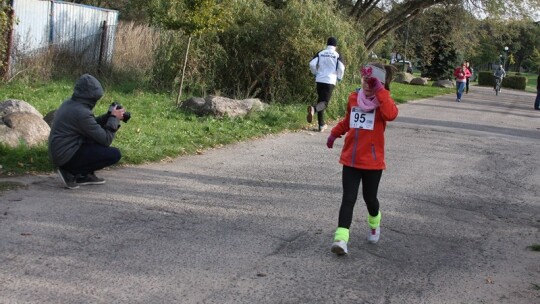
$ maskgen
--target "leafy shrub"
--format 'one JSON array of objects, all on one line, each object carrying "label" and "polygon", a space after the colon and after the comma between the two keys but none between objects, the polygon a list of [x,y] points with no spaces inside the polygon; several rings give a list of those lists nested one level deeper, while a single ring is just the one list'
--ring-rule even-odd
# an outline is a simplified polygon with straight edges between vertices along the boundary
[{"label": "leafy shrub", "polygon": [[0,64],[1,62],[0,70],[3,75],[7,64],[6,59],[8,43],[8,39],[5,39],[12,27],[10,21],[11,21],[9,15],[11,12],[11,8],[3,6],[0,9],[0,36],[5,38],[0,40]]},{"label": "leafy shrub", "polygon": [[525,90],[527,82],[527,78],[523,76],[508,76],[503,79],[502,86],[506,88],[516,89],[521,90]]},{"label": "leafy shrub", "polygon": [[494,79],[493,72],[487,71],[481,71],[479,72],[478,73],[478,85],[485,86],[494,86],[495,82]]},{"label": "leafy shrub", "polygon": [[[189,88],[198,87],[198,93],[203,90],[207,93],[218,94],[234,98],[258,97],[267,102],[294,103],[312,101],[316,98],[313,77],[310,73],[308,63],[315,54],[326,46],[326,39],[330,36],[335,36],[338,40],[338,52],[344,57],[346,68],[345,79],[359,82],[357,72],[360,63],[367,57],[360,30],[356,29],[340,14],[335,1],[311,2],[293,1],[277,8],[267,5],[261,0],[240,0],[233,3],[234,19],[230,26],[219,33],[211,33],[193,37],[191,49],[189,53],[185,80]],[[154,83],[162,85],[172,82],[182,67],[186,47],[187,37],[178,34],[161,44],[156,59],[157,66],[153,74]]]}]

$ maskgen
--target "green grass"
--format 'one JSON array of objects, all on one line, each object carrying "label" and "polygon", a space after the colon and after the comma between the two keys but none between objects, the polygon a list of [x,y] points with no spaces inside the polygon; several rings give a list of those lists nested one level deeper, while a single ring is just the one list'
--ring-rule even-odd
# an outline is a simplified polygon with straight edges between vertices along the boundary
[{"label": "green grass", "polygon": [[20,183],[14,182],[0,182],[0,193],[2,192],[26,187],[25,185]]},{"label": "green grass", "polygon": [[529,249],[531,249],[533,251],[540,251],[540,244],[534,244],[530,246],[529,245]]},{"label": "green grass", "polygon": [[[123,123],[112,145],[122,150],[123,157],[119,165],[128,164],[139,164],[198,153],[203,150],[287,130],[296,130],[309,127],[305,120],[307,103],[288,105],[271,104],[266,111],[251,114],[243,118],[227,118],[199,117],[175,108],[175,101],[166,93],[157,93],[138,87],[132,83],[116,85],[105,85],[105,95],[98,103],[94,112],[98,115],[105,112],[112,101],[117,100],[133,115],[128,123]],[[0,86],[0,100],[19,99],[28,102],[44,115],[58,107],[62,101],[72,94],[73,85],[72,81],[57,81],[48,83],[23,84],[17,83]],[[46,142],[40,146],[29,148],[23,145],[16,148],[0,147],[0,176],[8,176],[53,171],[53,166],[48,157]],[[398,104],[411,100],[455,92],[453,89],[445,89],[397,84],[392,84],[392,95]],[[344,113],[348,94],[359,86],[339,84],[336,88],[326,115],[330,121],[339,119]]]},{"label": "green grass", "polygon": [[525,91],[532,92],[536,93],[537,91],[537,86],[538,74],[526,73],[522,73],[523,76],[527,77],[527,83]]}]

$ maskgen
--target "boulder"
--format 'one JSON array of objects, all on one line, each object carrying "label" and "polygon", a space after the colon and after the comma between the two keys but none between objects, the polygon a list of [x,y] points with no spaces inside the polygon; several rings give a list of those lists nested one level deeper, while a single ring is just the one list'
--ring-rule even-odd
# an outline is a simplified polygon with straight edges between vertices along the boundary
[{"label": "boulder", "polygon": [[26,102],[21,100],[13,99],[9,99],[0,103],[0,118],[12,113],[17,112],[26,112],[34,114],[40,117],[41,118],[43,117],[41,113],[34,108],[33,106]]},{"label": "boulder", "polygon": [[263,110],[267,105],[259,100],[254,98],[239,100],[218,96],[209,95],[205,98],[197,97],[193,97],[183,102],[180,108],[188,110],[198,115],[210,115],[218,117],[222,117],[226,116],[231,117],[244,116],[253,111],[258,111]]},{"label": "boulder", "polygon": [[22,143],[31,146],[37,145],[47,141],[50,131],[50,127],[43,119],[43,117],[37,110],[27,103],[23,101],[13,100],[7,100],[7,101],[0,103],[0,144],[4,144],[10,147],[16,147]]},{"label": "boulder", "polygon": [[2,144],[7,146],[10,147],[14,147],[18,146],[20,142],[19,139],[19,133],[7,126],[1,121],[0,122],[0,145]]},{"label": "boulder", "polygon": [[394,82],[408,84],[414,79],[414,76],[412,75],[413,74],[400,72],[401,73],[397,73],[394,79]]},{"label": "boulder", "polygon": [[456,87],[455,86],[453,82],[454,81],[448,80],[440,80],[433,82],[432,86],[437,87],[452,88]]},{"label": "boulder", "polygon": [[419,77],[412,79],[410,82],[411,85],[423,85],[423,86],[427,85],[428,81],[428,78],[424,78]]}]

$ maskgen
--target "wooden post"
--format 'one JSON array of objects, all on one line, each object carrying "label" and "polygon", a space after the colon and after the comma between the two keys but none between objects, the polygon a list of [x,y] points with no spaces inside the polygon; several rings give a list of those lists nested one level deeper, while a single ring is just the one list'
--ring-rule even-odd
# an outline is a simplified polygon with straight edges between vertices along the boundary
[{"label": "wooden post", "polygon": [[104,57],[106,56],[105,52],[106,52],[107,41],[108,37],[108,28],[107,21],[103,21],[101,37],[99,54],[98,63],[98,73],[101,73],[101,69],[103,64]]},{"label": "wooden post", "polygon": [[182,92],[183,86],[184,77],[186,68],[189,50],[192,37],[190,34],[188,38],[188,43],[183,67],[181,79],[180,86],[176,102],[176,107],[180,106],[179,105]]}]

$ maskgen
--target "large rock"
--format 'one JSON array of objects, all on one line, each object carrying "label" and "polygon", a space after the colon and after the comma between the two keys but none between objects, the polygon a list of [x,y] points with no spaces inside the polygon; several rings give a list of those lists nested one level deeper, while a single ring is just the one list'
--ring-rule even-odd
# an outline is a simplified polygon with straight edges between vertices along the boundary
[{"label": "large rock", "polygon": [[16,147],[21,143],[30,146],[41,144],[47,140],[50,132],[50,126],[43,120],[43,116],[33,107],[29,104],[23,101],[15,100],[8,100],[0,103],[0,144],[4,144],[10,147]]},{"label": "large rock", "polygon": [[9,99],[0,103],[0,118],[12,113],[19,112],[26,112],[34,114],[40,117],[41,118],[43,117],[41,113],[34,108],[33,106],[26,102],[21,100],[13,99]]},{"label": "large rock", "polygon": [[243,116],[253,111],[263,110],[267,105],[258,99],[249,99],[239,100],[218,96],[209,95],[205,98],[193,97],[183,102],[180,108],[186,109],[198,115],[211,115],[219,117],[227,116],[232,117]]},{"label": "large rock", "polygon": [[450,80],[440,80],[433,82],[432,86],[436,87],[453,88],[455,87],[454,83]]},{"label": "large rock", "polygon": [[410,82],[411,85],[420,85],[424,86],[428,84],[428,78],[424,78],[419,77],[412,79]]},{"label": "large rock", "polygon": [[414,76],[412,75],[413,74],[400,72],[401,73],[397,73],[394,79],[394,82],[408,84],[414,79]]}]

